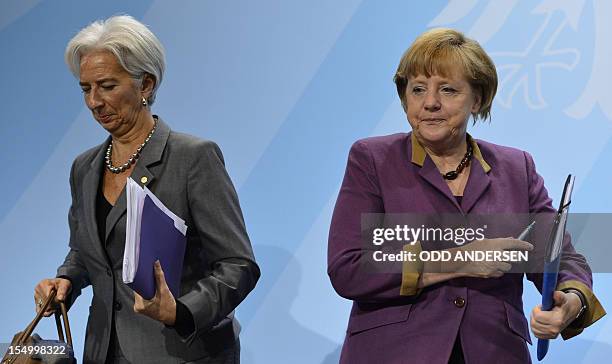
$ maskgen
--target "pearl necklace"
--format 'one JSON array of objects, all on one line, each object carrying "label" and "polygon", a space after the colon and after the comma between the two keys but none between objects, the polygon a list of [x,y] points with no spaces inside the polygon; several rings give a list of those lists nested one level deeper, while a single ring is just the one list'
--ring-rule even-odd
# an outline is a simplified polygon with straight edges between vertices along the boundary
[{"label": "pearl necklace", "polygon": [[113,173],[118,174],[122,173],[131,167],[138,159],[142,150],[151,138],[156,129],[157,125],[157,118],[154,118],[155,122],[153,128],[143,142],[132,155],[125,163],[118,167],[113,166],[111,159],[112,153],[112,148],[113,144],[112,137],[107,149],[105,157],[105,162],[107,169]]}]

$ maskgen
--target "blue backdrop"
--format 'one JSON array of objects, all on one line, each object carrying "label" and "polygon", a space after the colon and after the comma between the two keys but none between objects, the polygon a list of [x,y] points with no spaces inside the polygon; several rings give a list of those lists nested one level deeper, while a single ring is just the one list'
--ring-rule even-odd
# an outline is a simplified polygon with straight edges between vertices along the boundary
[{"label": "blue backdrop", "polygon": [[[611,212],[612,103],[612,42],[611,2],[603,0],[577,1],[457,0],[419,2],[359,0],[259,1],[64,1],[5,0],[0,3],[0,103],[0,164],[2,168],[0,214],[1,256],[0,342],[6,342],[34,316],[33,288],[40,278],[52,276],[67,251],[67,211],[70,201],[68,174],[72,160],[82,151],[101,142],[106,135],[86,109],[77,83],[63,63],[63,51],[70,37],[94,20],[125,12],[148,24],[167,49],[167,72],[152,111],[162,116],[174,129],[217,141],[223,150],[229,172],[237,188],[262,275],[259,285],[237,311],[242,324],[242,355],[244,363],[335,363],[338,359],[351,304],[334,293],[326,274],[326,242],[331,213],[344,171],[348,149],[357,138],[409,130],[391,79],[401,55],[419,33],[433,26],[456,27],[479,41],[495,60],[501,80],[491,122],[478,125],[469,131],[476,137],[530,151],[556,201],[567,173],[577,174],[573,212]],[[612,322],[606,317],[575,339],[553,341],[547,362],[590,363],[608,361],[612,350]],[[80,359],[91,292],[89,288],[71,311],[77,355]],[[608,274],[595,274],[595,290],[605,307],[612,309],[612,280]],[[524,304],[527,314],[540,298],[528,281]],[[54,336],[52,321],[47,319],[38,330],[44,338]]]}]

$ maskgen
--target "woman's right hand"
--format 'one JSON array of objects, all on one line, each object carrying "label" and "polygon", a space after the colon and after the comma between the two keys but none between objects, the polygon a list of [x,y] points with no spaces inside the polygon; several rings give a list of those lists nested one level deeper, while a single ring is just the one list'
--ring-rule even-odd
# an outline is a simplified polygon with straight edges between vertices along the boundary
[{"label": "woman's right hand", "polygon": [[55,278],[51,279],[42,279],[35,288],[34,297],[36,308],[36,312],[38,313],[44,302],[54,287],[57,293],[53,304],[49,305],[48,309],[44,312],[44,316],[47,317],[54,313],[58,303],[65,300],[71,289],[71,284],[70,280],[62,278]]},{"label": "woman's right hand", "polygon": [[[459,273],[463,276],[485,278],[498,278],[502,276],[507,272],[511,270],[512,266],[511,262],[505,261],[493,261],[485,260],[483,261],[455,261],[451,268],[455,273]],[[456,253],[470,251],[497,251],[501,252],[506,251],[531,251],[534,249],[533,245],[527,242],[513,238],[496,238],[490,239],[474,240],[473,242],[460,247],[451,249],[455,251],[453,255],[456,256]]]}]

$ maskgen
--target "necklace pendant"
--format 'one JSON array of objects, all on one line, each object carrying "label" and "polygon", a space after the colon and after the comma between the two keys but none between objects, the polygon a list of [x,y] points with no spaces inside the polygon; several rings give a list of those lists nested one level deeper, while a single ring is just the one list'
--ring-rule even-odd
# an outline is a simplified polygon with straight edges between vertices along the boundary
[{"label": "necklace pendant", "polygon": [[458,177],[459,173],[456,171],[450,171],[443,175],[443,178],[447,180],[454,180]]}]

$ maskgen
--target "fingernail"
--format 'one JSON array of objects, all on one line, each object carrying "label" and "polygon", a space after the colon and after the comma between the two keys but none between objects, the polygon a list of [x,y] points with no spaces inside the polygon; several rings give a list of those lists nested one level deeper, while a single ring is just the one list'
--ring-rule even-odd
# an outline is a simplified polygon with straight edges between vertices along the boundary
[{"label": "fingernail", "polygon": [[160,261],[158,260],[156,260],[155,265],[158,267],[160,267]]}]

